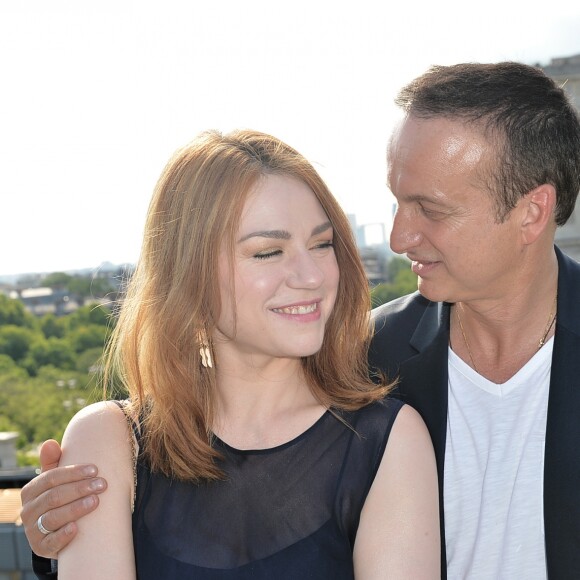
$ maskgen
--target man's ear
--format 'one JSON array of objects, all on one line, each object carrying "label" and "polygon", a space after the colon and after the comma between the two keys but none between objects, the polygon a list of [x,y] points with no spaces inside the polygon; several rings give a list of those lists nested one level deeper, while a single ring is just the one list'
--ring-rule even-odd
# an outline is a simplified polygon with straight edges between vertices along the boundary
[{"label": "man's ear", "polygon": [[522,219],[521,224],[524,243],[529,244],[533,243],[547,230],[555,227],[554,213],[556,204],[556,192],[554,187],[549,184],[542,184],[527,193],[520,201],[522,212]]}]

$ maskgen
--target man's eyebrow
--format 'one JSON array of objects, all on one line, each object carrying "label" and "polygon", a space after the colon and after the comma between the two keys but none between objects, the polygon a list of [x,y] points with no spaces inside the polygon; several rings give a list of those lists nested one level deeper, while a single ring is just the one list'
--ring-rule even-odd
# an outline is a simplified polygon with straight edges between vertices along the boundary
[{"label": "man's eyebrow", "polygon": [[[237,243],[240,243],[254,237],[261,237],[274,239],[289,240],[292,236],[287,230],[262,230],[260,231],[252,232],[240,238]],[[311,235],[314,236],[324,232],[332,227],[331,221],[327,221],[313,228]]]},{"label": "man's eyebrow", "polygon": [[[429,203],[443,206],[448,205],[445,201],[443,201],[438,197],[431,195],[417,193],[404,196],[404,201],[406,202],[425,203]],[[398,197],[394,196],[398,203]]]}]

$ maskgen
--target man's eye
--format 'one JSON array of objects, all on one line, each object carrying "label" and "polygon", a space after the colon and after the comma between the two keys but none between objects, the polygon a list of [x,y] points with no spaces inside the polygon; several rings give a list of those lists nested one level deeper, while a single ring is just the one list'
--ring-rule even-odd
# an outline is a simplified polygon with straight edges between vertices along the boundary
[{"label": "man's eye", "polygon": [[436,219],[441,217],[444,215],[443,212],[434,209],[426,208],[427,207],[421,205],[421,212],[426,216],[430,218]]}]

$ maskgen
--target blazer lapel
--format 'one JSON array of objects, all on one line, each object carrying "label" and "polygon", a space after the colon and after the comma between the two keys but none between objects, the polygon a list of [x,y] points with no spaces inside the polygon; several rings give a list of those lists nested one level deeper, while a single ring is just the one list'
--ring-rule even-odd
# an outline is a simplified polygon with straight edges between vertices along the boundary
[{"label": "blazer lapel", "polygon": [[431,303],[422,318],[411,338],[410,343],[419,353],[415,356],[410,358],[401,364],[401,373],[404,383],[401,387],[401,392],[406,394],[405,385],[410,385],[408,396],[408,402],[420,411],[429,429],[433,440],[439,471],[442,475],[446,435],[448,387],[448,366],[449,316],[449,304]]}]

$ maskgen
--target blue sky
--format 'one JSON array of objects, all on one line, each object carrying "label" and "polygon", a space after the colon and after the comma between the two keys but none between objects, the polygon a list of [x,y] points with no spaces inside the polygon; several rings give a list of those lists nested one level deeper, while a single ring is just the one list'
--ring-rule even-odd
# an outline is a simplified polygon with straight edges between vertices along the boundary
[{"label": "blue sky", "polygon": [[393,6],[380,1],[262,1],[106,0],[90,3],[83,0],[4,0],[0,1],[0,63],[3,89],[0,95],[0,220],[0,274],[96,267],[103,261],[121,262],[137,260],[146,209],[155,181],[171,153],[203,130],[248,127],[276,134],[298,149],[315,164],[347,212],[357,214],[360,223],[389,221],[392,203],[385,185],[385,146],[398,114],[392,102],[398,88],[431,65],[468,61],[516,60],[547,65],[551,58],[580,53],[580,5],[563,0],[541,2],[408,2]]}]

